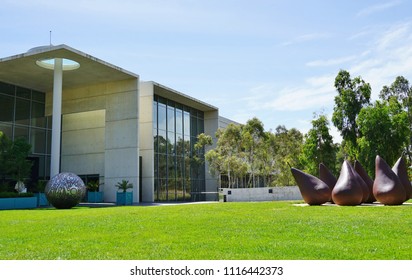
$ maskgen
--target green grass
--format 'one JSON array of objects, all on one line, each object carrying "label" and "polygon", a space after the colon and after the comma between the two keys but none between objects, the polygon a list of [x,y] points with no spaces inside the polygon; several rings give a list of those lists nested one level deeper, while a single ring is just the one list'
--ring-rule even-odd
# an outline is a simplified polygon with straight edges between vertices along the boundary
[{"label": "green grass", "polygon": [[0,211],[0,260],[35,259],[49,260],[53,259],[122,260],[142,260],[146,259],[189,260],[257,260],[261,259],[308,260],[393,259],[412,259],[412,206],[356,207],[321,206],[300,207],[294,206],[292,202],[262,202],[258,203],[229,203],[191,204],[170,206],[91,208],[79,207],[69,210],[46,209],[28,210],[12,210]]}]

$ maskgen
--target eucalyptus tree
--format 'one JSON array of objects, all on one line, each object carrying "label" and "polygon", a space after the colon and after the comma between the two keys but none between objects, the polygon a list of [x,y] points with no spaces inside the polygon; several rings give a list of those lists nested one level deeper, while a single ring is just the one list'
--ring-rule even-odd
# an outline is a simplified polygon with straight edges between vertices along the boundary
[{"label": "eucalyptus tree", "polygon": [[249,177],[248,179],[247,186],[254,187],[258,186],[257,185],[258,176],[260,172],[259,167],[262,168],[262,161],[266,154],[265,147],[266,147],[265,143],[267,135],[264,130],[263,124],[258,118],[253,118],[247,121],[246,125],[242,126],[242,130],[241,134],[242,140],[242,146],[244,153],[245,157],[245,161],[248,167],[248,173]]},{"label": "eucalyptus tree", "polygon": [[339,130],[344,141],[345,148],[350,158],[351,157],[356,157],[356,153],[358,152],[357,140],[361,135],[356,122],[356,119],[362,108],[370,103],[371,89],[370,84],[366,82],[359,76],[352,79],[349,72],[341,69],[335,79],[335,83],[334,84],[338,94],[334,99],[335,103],[332,121],[336,128]]},{"label": "eucalyptus tree", "polygon": [[285,126],[281,125],[276,128],[274,133],[275,149],[275,166],[274,170],[276,174],[275,175],[274,180],[271,184],[278,186],[289,186],[295,184],[295,181],[291,172],[290,171],[290,167],[293,167],[301,169],[302,167],[299,160],[299,155],[300,155],[303,143],[303,134],[298,130],[294,128],[288,130]]},{"label": "eucalyptus tree", "polygon": [[205,157],[209,164],[211,172],[219,176],[223,174],[227,176],[228,183],[228,187],[235,187],[237,182],[245,176],[247,172],[247,167],[244,158],[244,153],[242,147],[242,126],[231,123],[224,129],[219,129],[216,133],[217,143],[215,148],[208,151],[205,155]]},{"label": "eucalyptus tree", "polygon": [[412,102],[412,88],[410,85],[408,80],[402,76],[398,76],[393,83],[389,86],[384,86],[380,93],[379,97],[383,100],[388,101],[391,99],[395,99],[401,104],[403,108],[407,113],[408,117],[409,131],[410,131],[408,144],[406,145],[405,150],[408,156],[409,161],[412,162]]},{"label": "eucalyptus tree", "polygon": [[333,143],[333,138],[329,132],[329,121],[325,115],[321,114],[322,115],[315,115],[312,121],[312,127],[305,136],[305,140],[302,148],[302,152],[300,158],[301,162],[304,167],[305,171],[313,175],[318,175],[319,171],[319,164],[322,163],[330,169],[332,173],[336,174],[336,163],[337,145]]}]

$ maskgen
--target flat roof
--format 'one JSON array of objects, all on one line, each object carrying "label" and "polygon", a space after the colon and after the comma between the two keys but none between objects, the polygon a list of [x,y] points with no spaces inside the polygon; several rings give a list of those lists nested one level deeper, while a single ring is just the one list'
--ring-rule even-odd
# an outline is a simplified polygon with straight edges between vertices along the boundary
[{"label": "flat roof", "polygon": [[204,112],[212,111],[216,111],[219,109],[218,108],[214,106],[197,99],[168,87],[152,81],[148,81],[144,83],[152,83],[155,89],[155,94],[162,97],[172,100],[181,104],[186,105]]},{"label": "flat roof", "polygon": [[111,64],[63,44],[61,45],[40,47],[34,48],[25,53],[0,59],[0,81],[45,92],[50,92],[53,88],[53,71],[48,69],[43,68],[37,65],[35,61],[54,58],[63,58],[75,61],[81,65],[79,69],[63,72],[63,89],[68,88],[74,88],[88,85],[132,79],[138,79],[138,75]]}]

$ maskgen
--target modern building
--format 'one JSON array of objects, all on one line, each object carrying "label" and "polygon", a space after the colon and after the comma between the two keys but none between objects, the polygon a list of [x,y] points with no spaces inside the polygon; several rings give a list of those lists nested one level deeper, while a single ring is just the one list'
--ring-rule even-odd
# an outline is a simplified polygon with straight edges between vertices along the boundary
[{"label": "modern building", "polygon": [[34,162],[32,180],[47,179],[60,172],[72,172],[81,176],[86,183],[91,180],[99,180],[105,201],[112,202],[116,199],[116,183],[124,179],[133,184],[133,202],[217,200],[217,180],[210,175],[204,160],[193,160],[194,152],[201,159],[204,151],[194,150],[197,134],[204,133],[214,136],[217,129],[226,126],[231,120],[220,117],[218,108],[155,82],[141,82],[138,75],[125,70],[65,45],[34,48],[25,53],[0,59],[0,128],[11,140],[22,136],[33,146],[30,158]]}]

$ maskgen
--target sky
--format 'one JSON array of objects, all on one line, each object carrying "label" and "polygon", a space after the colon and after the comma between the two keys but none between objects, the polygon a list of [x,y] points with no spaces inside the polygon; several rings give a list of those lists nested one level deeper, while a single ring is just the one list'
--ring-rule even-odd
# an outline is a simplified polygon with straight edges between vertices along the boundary
[{"label": "sky", "polygon": [[[2,0],[0,7],[0,58],[23,53],[34,47],[51,43],[55,45],[64,44],[137,74],[142,81],[153,81],[218,107],[220,115],[241,123],[255,117],[262,121],[266,130],[275,130],[277,126],[283,125],[288,129],[295,128],[305,133],[309,130],[315,114],[326,114],[330,119],[333,112],[335,95],[334,80],[340,69],[349,71],[352,77],[360,76],[372,86],[372,99],[376,100],[383,85],[390,85],[398,75],[412,80],[412,0],[343,0],[339,1],[321,0],[153,0],[60,0]],[[338,143],[341,138],[335,128],[330,123],[331,133]]]}]

